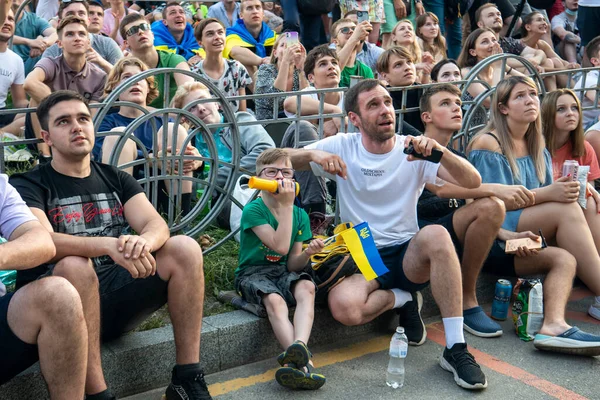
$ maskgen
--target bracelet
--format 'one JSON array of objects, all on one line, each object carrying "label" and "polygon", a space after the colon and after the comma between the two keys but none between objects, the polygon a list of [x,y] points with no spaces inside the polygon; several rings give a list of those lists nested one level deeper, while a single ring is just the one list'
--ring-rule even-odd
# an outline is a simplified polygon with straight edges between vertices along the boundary
[{"label": "bracelet", "polygon": [[507,72],[505,73],[510,74],[512,72],[513,68],[512,67],[508,67],[511,69],[507,70]]}]

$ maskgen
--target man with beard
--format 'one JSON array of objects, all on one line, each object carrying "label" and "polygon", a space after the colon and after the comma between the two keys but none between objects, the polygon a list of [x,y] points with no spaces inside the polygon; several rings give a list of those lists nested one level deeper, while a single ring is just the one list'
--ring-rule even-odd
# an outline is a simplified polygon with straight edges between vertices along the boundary
[{"label": "man with beard", "polygon": [[[425,327],[420,316],[422,297],[418,291],[431,284],[433,295],[440,310],[445,331],[446,343],[440,362],[442,368],[453,373],[456,383],[466,389],[482,389],[487,387],[487,380],[473,356],[468,352],[463,333],[462,286],[460,263],[448,231],[440,225],[431,225],[418,231],[416,208],[418,198],[426,183],[436,184],[440,179],[467,188],[475,188],[481,185],[481,178],[473,166],[432,139],[427,137],[397,136],[395,132],[395,116],[392,98],[378,80],[364,80],[355,85],[345,94],[344,105],[350,120],[360,132],[335,135],[299,149],[288,149],[294,169],[306,169],[310,166],[318,173],[327,173],[336,180],[341,220],[356,225],[367,220],[380,255],[389,272],[369,282],[360,273],[346,278],[329,293],[328,304],[335,319],[346,325],[365,324],[389,309],[400,309],[400,323],[405,329],[409,342],[415,345],[423,344],[426,339]],[[442,153],[440,164],[421,160],[403,152],[411,143],[417,153],[430,157],[434,149]]]}]

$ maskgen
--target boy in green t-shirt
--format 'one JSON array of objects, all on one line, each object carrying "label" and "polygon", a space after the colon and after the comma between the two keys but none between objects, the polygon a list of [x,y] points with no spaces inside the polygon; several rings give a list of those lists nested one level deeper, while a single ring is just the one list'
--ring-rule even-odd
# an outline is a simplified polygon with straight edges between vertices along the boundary
[{"label": "boy in green t-shirt", "polygon": [[351,19],[343,18],[337,21],[332,25],[331,32],[332,32],[331,41],[334,44],[338,54],[341,70],[339,87],[350,87],[350,76],[359,76],[363,78],[370,79],[374,78],[373,72],[367,65],[356,59],[358,53],[362,50],[364,43],[372,29],[371,24],[367,21],[360,22],[357,26]]},{"label": "boy in green t-shirt", "polygon": [[[325,376],[311,372],[312,366],[310,359],[311,354],[306,345],[311,332],[314,316],[314,303],[316,286],[309,274],[303,271],[312,255],[322,250],[325,244],[320,239],[312,240],[306,250],[302,251],[302,242],[312,238],[308,215],[304,210],[294,205],[295,193],[294,171],[289,158],[285,150],[273,148],[266,150],[257,158],[256,165],[257,176],[264,179],[277,180],[279,185],[277,194],[263,190],[260,197],[245,206],[242,214],[239,259],[239,266],[235,272],[235,288],[247,302],[264,305],[276,337],[285,350],[276,360],[283,366],[276,372],[276,380],[283,386],[294,389],[319,389],[325,382]],[[296,306],[293,326],[289,320],[288,306]]]}]

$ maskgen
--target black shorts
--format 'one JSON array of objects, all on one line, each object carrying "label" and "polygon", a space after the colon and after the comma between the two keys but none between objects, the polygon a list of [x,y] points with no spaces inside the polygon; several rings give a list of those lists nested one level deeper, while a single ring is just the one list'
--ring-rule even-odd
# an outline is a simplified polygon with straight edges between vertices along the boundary
[{"label": "black shorts", "polygon": [[598,23],[600,20],[600,7],[591,7],[579,6],[576,23],[579,31],[579,35],[581,38],[581,46],[585,46],[595,37],[600,35],[600,24]]},{"label": "black shorts", "polygon": [[37,345],[28,344],[19,339],[13,332],[8,325],[7,319],[8,307],[14,293],[9,293],[4,296],[0,297],[0,385],[6,382],[38,361],[38,349]]},{"label": "black shorts", "polygon": [[[493,275],[516,277],[514,262],[514,255],[508,254],[505,253],[504,242],[499,240],[495,240],[485,261],[482,270]],[[454,229],[453,222],[454,212],[453,212],[433,222],[425,220],[419,220],[419,228],[433,224],[441,225],[447,229],[451,237],[459,259],[462,260],[463,251],[463,247],[458,238]]]},{"label": "black shorts", "polygon": [[376,278],[376,279],[380,284],[380,288],[384,290],[396,288],[407,291],[412,292],[420,291],[429,285],[429,281],[424,283],[414,283],[407,278],[403,269],[403,260],[409,245],[412,239],[402,244],[379,248],[378,251],[385,265],[390,271],[385,274]]},{"label": "black shorts", "polygon": [[[16,115],[17,114],[11,113],[13,114],[0,114],[0,128],[4,127],[12,123],[13,122]],[[5,110],[6,108],[7,107],[3,108],[0,110]]]},{"label": "black shorts", "polygon": [[[110,341],[134,329],[149,316],[166,304],[168,283],[159,278],[158,273],[144,279],[133,279],[127,269],[115,264],[102,267],[96,270],[99,283],[101,315],[101,336],[103,341]],[[21,287],[40,276],[51,276],[54,264],[37,267],[26,271],[37,275],[17,274],[17,287]]]}]

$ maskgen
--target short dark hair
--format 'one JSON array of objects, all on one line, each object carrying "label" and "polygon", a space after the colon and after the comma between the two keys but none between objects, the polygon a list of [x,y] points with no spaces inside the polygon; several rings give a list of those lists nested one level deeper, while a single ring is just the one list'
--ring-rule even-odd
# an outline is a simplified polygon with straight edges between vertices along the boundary
[{"label": "short dark hair", "polygon": [[64,9],[75,3],[81,3],[89,14],[89,3],[85,0],[81,0],[83,1],[71,2],[62,2],[61,0],[57,14],[60,20],[63,18],[63,13]]},{"label": "short dark hair", "polygon": [[226,28],[222,21],[218,19],[214,18],[207,18],[203,19],[195,26],[194,31],[195,40],[200,41],[202,40],[203,32],[207,25],[211,23],[217,23],[221,25],[224,29]]},{"label": "short dark hair", "polygon": [[344,96],[344,108],[346,113],[353,112],[356,114],[360,115],[360,107],[358,103],[358,98],[361,93],[372,90],[378,86],[384,87],[379,80],[373,79],[365,79],[360,81],[349,89]]},{"label": "short dark hair", "polygon": [[441,60],[434,65],[430,73],[431,80],[437,82],[439,73],[442,67],[448,64],[452,64],[456,65],[459,69],[460,71],[460,67],[458,64],[456,60],[447,58]]},{"label": "short dark hair", "polygon": [[358,15],[358,11],[360,10],[352,9],[354,10],[351,10],[347,12],[343,15],[343,18],[346,19],[349,17],[347,16],[354,15]]},{"label": "short dark hair", "polygon": [[474,16],[474,21],[471,21],[471,28],[476,27],[479,21],[483,10],[490,7],[495,7],[493,8],[499,9],[497,5],[493,3],[486,3],[482,5],[475,11]]},{"label": "short dark hair", "polygon": [[[169,1],[165,6],[162,11],[162,18],[165,19],[166,19],[167,15],[167,12],[168,8],[175,6],[179,6],[183,8],[183,6],[181,6],[181,3],[176,1]],[[185,9],[184,10],[185,12]]]},{"label": "short dark hair", "polygon": [[592,57],[597,58],[599,57],[600,47],[600,36],[593,38],[585,47],[586,54],[590,60]]},{"label": "short dark hair", "polygon": [[85,105],[89,112],[91,112],[87,100],[77,92],[66,90],[59,90],[45,97],[37,107],[36,113],[41,127],[44,131],[49,131],[49,113],[52,108],[61,102],[77,100],[81,102]]},{"label": "short dark hair", "polygon": [[136,21],[139,20],[146,22],[147,22],[144,16],[138,13],[128,13],[123,19],[120,24],[119,30],[122,38],[127,41],[126,31],[125,27],[131,23]]},{"label": "short dark hair", "polygon": [[326,56],[329,56],[339,60],[339,58],[336,50],[329,48],[329,44],[324,44],[318,46],[314,48],[307,54],[305,62],[304,69],[306,76],[313,73],[316,64],[319,59]]},{"label": "short dark hair", "polygon": [[74,24],[79,24],[83,26],[85,28],[86,32],[88,31],[88,27],[86,21],[79,17],[72,15],[62,19],[58,25],[57,29],[57,33],[59,37],[62,37],[62,32],[67,25]]},{"label": "short dark hair", "polygon": [[424,90],[420,98],[419,107],[421,113],[426,112],[430,112],[432,108],[431,103],[431,97],[438,93],[445,92],[453,94],[461,98],[461,92],[459,88],[453,84],[449,83],[440,83],[429,87]]}]

